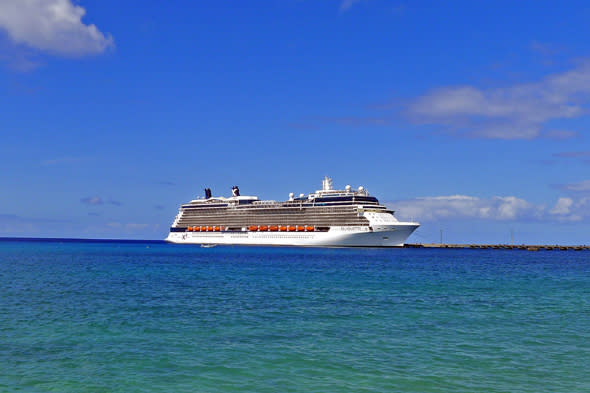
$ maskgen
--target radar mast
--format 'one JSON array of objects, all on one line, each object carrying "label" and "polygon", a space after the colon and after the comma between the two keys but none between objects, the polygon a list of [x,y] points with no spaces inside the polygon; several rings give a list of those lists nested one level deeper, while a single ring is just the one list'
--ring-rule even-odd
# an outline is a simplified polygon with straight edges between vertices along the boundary
[{"label": "radar mast", "polygon": [[322,182],[322,190],[325,191],[329,191],[333,190],[333,183],[331,178],[327,176],[325,176],[323,181]]}]

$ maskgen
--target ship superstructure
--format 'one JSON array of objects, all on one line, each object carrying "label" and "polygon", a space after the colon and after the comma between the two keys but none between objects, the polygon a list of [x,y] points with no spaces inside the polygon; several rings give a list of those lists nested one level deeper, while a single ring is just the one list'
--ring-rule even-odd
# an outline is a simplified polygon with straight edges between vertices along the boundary
[{"label": "ship superstructure", "polygon": [[345,246],[386,247],[402,246],[411,233],[420,225],[415,222],[400,222],[394,216],[394,212],[383,205],[362,186],[355,190],[348,185],[342,190],[333,189],[332,179],[325,177],[321,189],[307,195],[301,194],[296,198],[292,192],[288,200],[283,202],[260,200],[255,196],[241,196],[238,186],[232,187],[232,197],[212,197],[210,188],[205,189],[205,198],[198,198],[182,205],[171,227],[167,241],[175,243],[202,244],[224,244],[273,245],[341,247]]}]

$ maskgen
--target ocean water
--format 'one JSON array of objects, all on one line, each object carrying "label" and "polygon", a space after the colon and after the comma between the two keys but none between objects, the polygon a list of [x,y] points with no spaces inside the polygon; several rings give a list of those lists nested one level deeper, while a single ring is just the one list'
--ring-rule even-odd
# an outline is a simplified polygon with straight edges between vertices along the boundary
[{"label": "ocean water", "polygon": [[9,241],[0,241],[0,392],[590,392],[590,252],[551,251],[384,249],[320,249],[233,247],[202,248],[151,242],[109,242]]}]

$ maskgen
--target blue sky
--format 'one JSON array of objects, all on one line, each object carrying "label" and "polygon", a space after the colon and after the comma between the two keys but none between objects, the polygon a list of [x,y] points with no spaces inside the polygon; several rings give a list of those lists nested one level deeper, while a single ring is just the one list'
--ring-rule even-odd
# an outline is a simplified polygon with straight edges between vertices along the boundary
[{"label": "blue sky", "polygon": [[236,183],[244,193],[267,199],[285,200],[289,192],[310,192],[320,187],[323,175],[330,175],[337,186],[362,185],[394,209],[399,219],[415,219],[423,225],[409,241],[438,242],[441,228],[445,242],[509,242],[512,230],[515,243],[590,244],[590,154],[588,105],[590,101],[590,9],[584,1],[571,1],[555,6],[556,2],[460,1],[428,1],[396,2],[376,0],[312,1],[156,1],[106,3],[96,0],[0,0],[0,32],[0,236],[164,239],[180,203],[191,200],[207,186],[217,195],[228,195]]}]

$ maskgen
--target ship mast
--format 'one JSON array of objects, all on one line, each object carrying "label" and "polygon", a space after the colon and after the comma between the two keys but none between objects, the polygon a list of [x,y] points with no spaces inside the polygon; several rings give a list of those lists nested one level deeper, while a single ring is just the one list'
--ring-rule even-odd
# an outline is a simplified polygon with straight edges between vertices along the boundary
[{"label": "ship mast", "polygon": [[329,191],[333,190],[333,183],[331,178],[327,176],[325,176],[322,182],[322,190],[325,191]]}]

